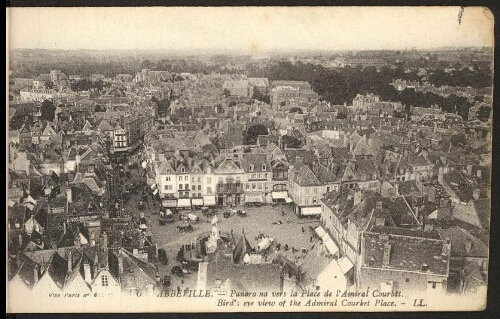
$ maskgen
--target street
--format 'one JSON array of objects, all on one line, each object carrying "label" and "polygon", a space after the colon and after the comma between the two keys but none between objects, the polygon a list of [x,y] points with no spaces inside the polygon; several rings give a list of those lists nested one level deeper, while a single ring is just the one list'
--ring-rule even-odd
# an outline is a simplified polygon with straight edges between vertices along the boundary
[{"label": "street", "polygon": [[[240,237],[243,231],[253,248],[257,248],[259,234],[273,238],[274,242],[267,259],[269,263],[277,255],[276,244],[281,244],[280,253],[290,259],[298,261],[306,255],[300,251],[303,247],[308,251],[315,242],[312,236],[311,228],[319,224],[318,220],[301,219],[296,216],[289,205],[281,205],[274,207],[270,205],[258,207],[235,207],[247,211],[247,216],[243,217],[233,214],[228,218],[223,218],[223,212],[229,208],[221,208],[216,210],[218,219],[218,228],[223,233],[229,234],[232,230],[236,240]],[[188,211],[199,217],[199,221],[193,224],[194,231],[190,232],[178,232],[177,227],[181,222],[176,213],[174,222],[163,225],[159,224],[159,212],[161,205],[157,199],[153,200],[151,189],[146,188],[148,195],[142,210],[137,209],[142,196],[142,188],[131,190],[130,199],[123,204],[125,211],[132,214],[134,220],[138,220],[142,213],[147,221],[148,231],[152,237],[153,243],[157,244],[158,249],[165,248],[168,258],[168,265],[158,264],[158,268],[161,276],[168,275],[172,276],[171,288],[179,287],[183,289],[188,288],[192,289],[196,288],[197,275],[195,271],[180,278],[171,274],[172,267],[182,264],[176,260],[177,253],[183,245],[190,244],[201,234],[210,232],[212,218],[207,218],[202,215],[200,210]],[[138,165],[133,168],[125,167],[125,171],[131,172],[129,176],[123,179],[122,183],[138,185],[144,182],[143,169]],[[129,158],[139,165],[139,156]],[[282,248],[286,245],[290,248],[286,251]]]}]

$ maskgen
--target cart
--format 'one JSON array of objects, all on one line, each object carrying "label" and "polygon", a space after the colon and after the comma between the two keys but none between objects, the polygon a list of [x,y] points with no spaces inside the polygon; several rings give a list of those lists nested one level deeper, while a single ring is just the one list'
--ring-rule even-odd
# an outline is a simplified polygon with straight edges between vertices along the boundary
[{"label": "cart", "polygon": [[247,215],[246,211],[242,210],[237,210],[237,212],[236,212],[238,216],[242,217],[246,217]]},{"label": "cart", "polygon": [[195,223],[197,223],[199,221],[199,217],[193,214],[189,213],[187,216],[190,222]]},{"label": "cart", "polygon": [[209,207],[203,207],[202,206],[201,211],[204,217],[208,218],[213,217],[216,213],[214,209],[210,209]]},{"label": "cart", "polygon": [[192,225],[188,222],[185,222],[177,226],[178,233],[179,232],[192,232],[194,229]]}]

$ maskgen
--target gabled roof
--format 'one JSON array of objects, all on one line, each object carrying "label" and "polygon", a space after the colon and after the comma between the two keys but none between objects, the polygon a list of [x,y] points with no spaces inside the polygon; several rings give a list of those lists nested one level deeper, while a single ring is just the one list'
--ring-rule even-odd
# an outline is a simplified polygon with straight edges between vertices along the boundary
[{"label": "gabled roof", "polygon": [[294,174],[293,179],[295,183],[302,187],[319,186],[323,185],[311,169],[306,165],[299,165],[298,167],[294,167]]},{"label": "gabled roof", "polygon": [[233,253],[233,262],[236,263],[240,263],[242,262],[244,257],[247,253],[250,254],[253,250],[253,249],[249,242],[244,233],[243,233],[236,244]]},{"label": "gabled roof", "polygon": [[312,167],[312,171],[319,181],[323,184],[327,184],[336,182],[337,180],[336,176],[326,167],[320,164],[317,164]]},{"label": "gabled roof", "polygon": [[444,229],[439,228],[437,231],[443,240],[450,240],[451,244],[451,257],[471,257],[488,258],[488,254],[489,250],[487,246],[482,242],[464,229],[457,226],[455,226]]}]

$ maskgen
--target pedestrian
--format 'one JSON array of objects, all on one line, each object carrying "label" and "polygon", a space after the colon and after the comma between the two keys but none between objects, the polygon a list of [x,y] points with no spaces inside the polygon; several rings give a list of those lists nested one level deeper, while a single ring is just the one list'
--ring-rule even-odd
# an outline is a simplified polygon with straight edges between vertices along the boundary
[{"label": "pedestrian", "polygon": [[181,284],[184,285],[184,280],[181,280]]},{"label": "pedestrian", "polygon": [[302,233],[306,232],[305,231],[304,227],[302,225]]},{"label": "pedestrian", "polygon": [[311,234],[310,239],[310,243],[312,243],[313,237]]}]

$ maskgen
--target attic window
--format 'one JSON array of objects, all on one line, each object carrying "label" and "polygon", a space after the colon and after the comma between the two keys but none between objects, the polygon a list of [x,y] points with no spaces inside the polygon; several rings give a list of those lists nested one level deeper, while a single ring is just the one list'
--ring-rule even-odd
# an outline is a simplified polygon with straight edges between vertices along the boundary
[{"label": "attic window", "polygon": [[185,168],[181,168],[181,172],[184,173],[185,172]]},{"label": "attic window", "polygon": [[251,163],[249,166],[249,171],[254,171],[254,167]]},{"label": "attic window", "polygon": [[266,169],[266,164],[262,164],[262,170],[265,171]]},{"label": "attic window", "polygon": [[108,279],[107,275],[103,275],[101,278],[101,280],[102,286],[103,286],[107,287],[108,285]]}]

